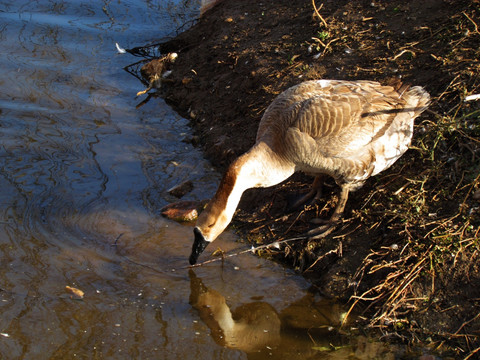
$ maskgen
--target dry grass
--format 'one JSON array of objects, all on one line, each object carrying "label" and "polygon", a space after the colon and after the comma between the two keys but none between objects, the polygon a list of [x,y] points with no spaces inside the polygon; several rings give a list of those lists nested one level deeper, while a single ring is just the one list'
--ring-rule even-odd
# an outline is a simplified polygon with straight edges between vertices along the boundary
[{"label": "dry grass", "polygon": [[[389,210],[385,212],[387,228],[398,232],[398,243],[372,251],[364,260],[354,276],[356,287],[350,302],[349,314],[361,304],[363,314],[368,314],[368,325],[390,334],[412,327],[411,313],[427,311],[435,297],[440,283],[436,277],[446,278],[447,274],[466,273],[477,282],[480,278],[474,265],[480,248],[480,104],[463,102],[461,98],[466,93],[466,89],[458,89],[459,102],[440,115],[434,105],[429,117],[416,127],[416,137],[413,147],[413,162],[420,171],[410,168],[405,163],[400,172],[404,175],[395,177],[395,182],[400,185],[391,198]],[[445,340],[459,344],[467,359],[477,353],[480,334],[463,332],[468,325],[475,331],[479,330],[478,314],[464,323],[455,333],[441,332],[432,335],[437,339],[437,349],[445,349]],[[375,215],[370,210],[376,207],[384,207],[385,197],[374,193],[368,210],[364,210],[363,217],[372,221]],[[376,285],[359,292],[366,277],[378,278]],[[461,286],[451,282],[450,287]],[[471,90],[480,92],[479,86]],[[377,221],[372,227],[379,226]]]},{"label": "dry grass", "polygon": [[[464,296],[470,297],[468,286],[474,288],[480,286],[480,274],[476,264],[480,247],[480,100],[464,101],[468,95],[480,94],[480,51],[478,47],[480,36],[475,18],[478,11],[473,4],[470,10],[461,12],[430,32],[424,39],[393,49],[394,56],[388,61],[400,61],[400,65],[408,66],[402,57],[431,52],[431,56],[451,79],[432,96],[432,105],[416,126],[414,141],[409,152],[390,172],[382,176],[377,186],[368,194],[361,210],[355,212],[349,222],[355,225],[355,219],[362,223],[366,234],[381,232],[388,233],[387,240],[371,245],[370,253],[366,256],[353,277],[354,290],[349,302],[349,314],[360,312],[368,326],[409,341],[420,341],[415,315],[436,311],[445,312],[459,308],[459,318],[468,316],[468,308],[461,309],[464,304],[455,302],[455,296],[438,304],[439,294],[455,293],[462,284],[461,277],[467,277]],[[455,332],[440,329],[428,335],[437,350],[453,349],[467,359],[479,352],[480,338],[480,314],[474,313],[463,321]],[[323,242],[320,246],[304,245],[310,255],[306,268],[311,269],[336,249],[327,250]],[[347,235],[358,227],[346,226],[337,233],[337,239]],[[330,37],[336,37],[329,26]],[[440,56],[438,49],[445,49]]]}]

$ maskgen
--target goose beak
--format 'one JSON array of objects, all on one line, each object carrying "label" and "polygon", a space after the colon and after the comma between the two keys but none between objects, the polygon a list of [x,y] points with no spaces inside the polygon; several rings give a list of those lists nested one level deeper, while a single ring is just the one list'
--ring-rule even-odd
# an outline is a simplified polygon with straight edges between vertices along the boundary
[{"label": "goose beak", "polygon": [[205,249],[209,243],[204,237],[201,232],[198,228],[195,228],[194,231],[195,238],[193,243],[191,255],[190,254],[189,261],[190,265],[194,265],[197,261],[197,260],[200,255]]}]

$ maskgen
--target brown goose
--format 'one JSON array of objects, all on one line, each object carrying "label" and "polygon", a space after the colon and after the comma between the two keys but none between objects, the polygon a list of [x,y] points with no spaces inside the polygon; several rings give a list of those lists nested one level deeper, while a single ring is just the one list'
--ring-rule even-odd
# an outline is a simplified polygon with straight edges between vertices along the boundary
[{"label": "brown goose", "polygon": [[422,87],[402,88],[398,90],[391,86],[384,86],[376,82],[366,81],[313,80],[291,87],[278,96],[267,109],[260,123],[255,144],[250,150],[232,163],[225,174],[216,193],[198,219],[194,232],[195,238],[189,262],[193,265],[205,248],[221,234],[230,222],[244,191],[249,188],[273,186],[285,180],[295,172],[300,171],[317,176],[310,196],[318,192],[322,175],[332,176],[341,189],[339,199],[333,214],[327,224],[309,232],[307,236],[323,236],[331,232],[342,214],[350,191],[360,188],[366,179],[388,168],[407,150],[412,138],[414,119],[426,109],[430,96]]}]

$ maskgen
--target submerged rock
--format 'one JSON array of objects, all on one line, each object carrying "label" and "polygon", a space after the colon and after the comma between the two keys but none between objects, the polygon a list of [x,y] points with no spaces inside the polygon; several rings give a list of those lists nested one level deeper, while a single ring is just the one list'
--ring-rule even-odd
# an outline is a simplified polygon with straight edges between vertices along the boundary
[{"label": "submerged rock", "polygon": [[173,203],[167,205],[161,209],[161,214],[165,217],[172,220],[182,222],[188,222],[196,220],[199,214],[209,200],[203,200],[201,201],[180,201]]},{"label": "submerged rock", "polygon": [[188,180],[187,180],[167,190],[168,193],[178,198],[180,198],[192,191],[194,186],[192,181]]}]

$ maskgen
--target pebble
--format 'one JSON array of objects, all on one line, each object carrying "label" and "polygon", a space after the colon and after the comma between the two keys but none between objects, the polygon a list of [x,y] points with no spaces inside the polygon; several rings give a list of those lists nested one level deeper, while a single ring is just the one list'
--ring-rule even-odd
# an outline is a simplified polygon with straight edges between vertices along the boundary
[{"label": "pebble", "polygon": [[194,186],[192,181],[188,180],[187,180],[167,190],[168,193],[178,198],[182,197],[193,190]]},{"label": "pebble", "polygon": [[208,200],[204,200],[202,201],[180,201],[167,205],[160,210],[162,215],[167,218],[176,221],[183,222],[187,222],[195,220],[198,216],[199,212],[204,206]]},{"label": "pebble", "polygon": [[480,200],[480,189],[478,190],[476,190],[473,195],[473,199],[476,200]]}]

